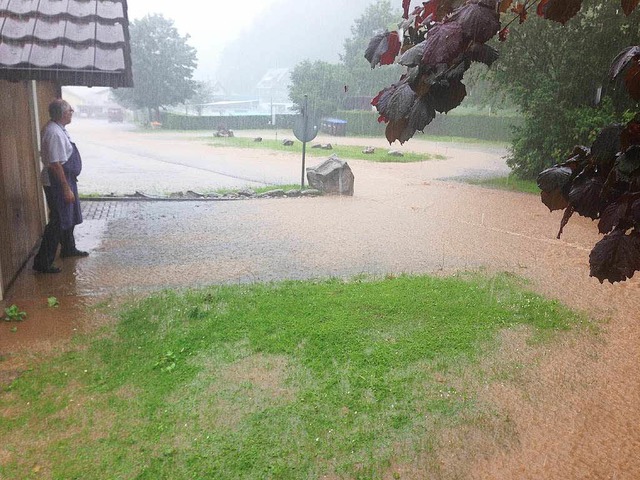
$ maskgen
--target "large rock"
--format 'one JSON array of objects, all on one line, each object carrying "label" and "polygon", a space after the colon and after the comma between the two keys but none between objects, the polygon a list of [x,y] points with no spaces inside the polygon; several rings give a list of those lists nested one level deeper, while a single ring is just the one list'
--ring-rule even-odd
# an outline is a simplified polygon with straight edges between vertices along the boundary
[{"label": "large rock", "polygon": [[333,155],[328,159],[319,165],[306,169],[308,182],[311,187],[325,194],[353,195],[354,187],[354,176],[346,161],[340,160],[337,156]]}]

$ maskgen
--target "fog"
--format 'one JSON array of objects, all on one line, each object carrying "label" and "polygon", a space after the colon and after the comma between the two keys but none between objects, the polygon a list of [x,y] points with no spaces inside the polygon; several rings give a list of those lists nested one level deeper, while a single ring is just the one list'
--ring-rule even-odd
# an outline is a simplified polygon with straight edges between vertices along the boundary
[{"label": "fog", "polygon": [[267,70],[273,68],[291,68],[304,59],[338,62],[344,39],[350,36],[350,29],[355,19],[362,15],[368,5],[373,4],[376,0],[326,0],[320,4],[316,2],[293,0],[244,0],[241,4],[222,0],[204,3],[194,0],[129,0],[129,20],[136,20],[152,13],[160,13],[166,18],[173,20],[180,35],[190,35],[189,44],[198,50],[198,67],[193,78],[200,80],[221,81],[226,85],[232,85],[238,93],[244,93],[251,89]]},{"label": "fog", "polygon": [[344,40],[351,35],[351,28],[355,19],[361,16],[368,5],[375,3],[375,0],[352,0],[348,2],[341,0],[325,0],[320,7],[295,0],[278,0],[267,10],[236,40],[228,43],[221,55],[217,71],[218,78],[225,84],[233,85],[244,91],[248,91],[266,70],[272,68],[291,68],[304,59],[338,62]]}]

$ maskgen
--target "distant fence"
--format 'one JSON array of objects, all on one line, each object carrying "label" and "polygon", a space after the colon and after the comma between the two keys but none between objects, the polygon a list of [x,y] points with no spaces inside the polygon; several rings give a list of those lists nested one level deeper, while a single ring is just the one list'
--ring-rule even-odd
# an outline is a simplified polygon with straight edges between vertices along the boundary
[{"label": "distant fence", "polygon": [[[494,141],[510,142],[512,135],[512,127],[521,124],[521,117],[486,113],[451,113],[446,115],[438,114],[434,120],[424,130],[425,135],[473,138]],[[271,116],[260,115],[238,116],[188,116],[169,113],[164,112],[161,116],[161,122],[164,128],[180,130],[216,130],[223,127],[230,129],[291,129],[298,116],[280,114],[276,116],[275,126],[271,124]],[[377,122],[378,116],[375,112],[365,111],[338,111],[335,116],[347,121],[346,134],[353,136],[384,136],[386,124]]]}]

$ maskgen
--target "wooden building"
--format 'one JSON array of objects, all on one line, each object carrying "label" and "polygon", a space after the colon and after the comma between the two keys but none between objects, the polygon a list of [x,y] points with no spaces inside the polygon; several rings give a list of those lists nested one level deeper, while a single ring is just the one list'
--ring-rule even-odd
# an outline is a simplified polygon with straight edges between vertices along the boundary
[{"label": "wooden building", "polygon": [[40,179],[40,130],[48,120],[48,104],[54,99],[60,97],[62,85],[125,87],[133,86],[131,67],[126,0],[0,0],[0,300],[38,246],[47,218],[47,211]]}]

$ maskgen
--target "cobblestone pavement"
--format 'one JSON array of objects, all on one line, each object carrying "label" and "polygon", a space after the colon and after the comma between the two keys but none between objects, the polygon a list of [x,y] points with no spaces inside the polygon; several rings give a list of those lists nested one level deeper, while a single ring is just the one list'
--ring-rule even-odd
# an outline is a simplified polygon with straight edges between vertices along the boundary
[{"label": "cobblestone pavement", "polygon": [[81,202],[82,210],[83,220],[104,220],[125,217],[134,205],[129,201],[91,201],[85,200]]}]

